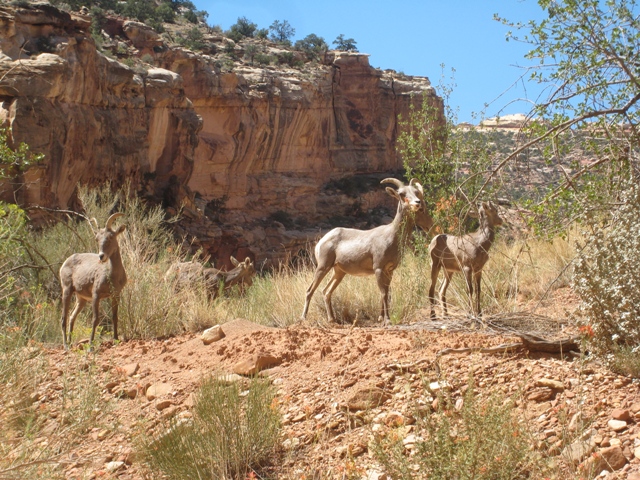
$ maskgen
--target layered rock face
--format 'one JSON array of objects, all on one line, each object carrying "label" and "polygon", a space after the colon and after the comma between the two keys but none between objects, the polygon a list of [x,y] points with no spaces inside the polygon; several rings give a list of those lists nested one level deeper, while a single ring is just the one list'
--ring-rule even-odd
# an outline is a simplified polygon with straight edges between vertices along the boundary
[{"label": "layered rock face", "polygon": [[135,191],[148,190],[146,194],[161,198],[172,176],[180,183],[186,183],[191,175],[201,121],[185,95],[180,75],[160,69],[151,69],[143,77],[125,65],[98,52],[92,39],[86,32],[87,21],[42,4],[39,8],[23,9],[0,8],[0,97],[2,101],[0,115],[10,130],[14,143],[27,143],[33,151],[46,154],[43,164],[25,173],[26,188],[20,188],[17,193],[22,203],[65,208],[73,205],[78,184],[96,185],[109,180],[117,187],[128,180]]},{"label": "layered rock face", "polygon": [[26,171],[27,188],[20,189],[21,202],[66,208],[73,205],[76,185],[131,181],[132,189],[175,209],[185,205],[180,230],[215,258],[217,266],[228,264],[230,255],[254,258],[258,264],[273,264],[294,255],[321,232],[339,223],[365,228],[385,220],[384,214],[395,212],[394,200],[386,195],[378,180],[400,171],[402,163],[395,151],[399,115],[407,117],[411,103],[419,104],[424,96],[439,109],[442,105],[426,78],[408,77],[370,67],[367,54],[328,52],[322,62],[295,68],[240,64],[221,66],[218,57],[168,47],[143,25],[132,22],[110,22],[110,28],[127,39],[137,55],[155,63],[145,71],[136,71],[98,52],[88,32],[89,18],[67,14],[48,7],[24,9],[0,8],[0,95],[3,102],[0,111],[16,142],[25,142],[46,156],[43,165]]},{"label": "layered rock face", "polygon": [[249,218],[263,217],[265,212],[280,210],[304,212],[310,218],[326,216],[327,211],[318,211],[317,198],[323,186],[330,180],[350,175],[396,171],[403,166],[395,152],[398,114],[408,114],[409,104],[427,94],[435,103],[439,102],[426,78],[414,78],[410,81],[403,81],[369,66],[367,55],[344,52],[329,52],[324,64],[305,71],[283,69],[239,67],[228,73],[218,73],[206,56],[196,56],[182,50],[175,50],[162,57],[164,67],[180,74],[184,81],[186,92],[203,121],[194,170],[188,185],[208,200],[227,197],[226,208],[244,213]]}]

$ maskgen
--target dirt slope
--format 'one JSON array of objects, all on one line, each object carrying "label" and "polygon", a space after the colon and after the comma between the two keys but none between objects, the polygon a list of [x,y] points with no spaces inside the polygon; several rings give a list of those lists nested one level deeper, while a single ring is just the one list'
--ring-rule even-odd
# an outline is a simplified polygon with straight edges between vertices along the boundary
[{"label": "dirt slope", "polygon": [[[638,445],[640,398],[639,386],[593,363],[584,362],[572,356],[530,354],[525,351],[508,354],[456,353],[440,357],[441,378],[437,374],[434,362],[437,353],[446,348],[489,347],[519,340],[490,331],[470,330],[471,325],[423,321],[410,326],[383,328],[338,327],[327,329],[298,324],[287,329],[274,329],[239,320],[222,325],[227,337],[206,346],[199,336],[189,335],[157,341],[127,341],[115,346],[103,345],[97,353],[104,411],[76,449],[61,456],[60,467],[68,478],[145,478],[145,470],[135,452],[133,438],[142,428],[151,431],[161,418],[173,415],[188,416],[194,392],[203,376],[230,372],[242,360],[250,361],[256,354],[268,354],[280,360],[280,365],[264,370],[276,386],[284,419],[282,460],[273,469],[278,478],[341,478],[345,472],[382,479],[367,447],[373,431],[404,423],[406,436],[410,436],[414,408],[431,406],[432,398],[424,385],[446,379],[454,396],[461,396],[472,372],[479,392],[499,390],[508,395],[521,395],[521,412],[537,433],[537,448],[559,454],[561,437],[576,413],[594,419],[592,447],[596,450],[619,445],[628,464],[606,478],[633,478],[633,472],[640,472],[639,460],[633,456]],[[78,352],[47,351],[52,373],[50,382],[44,384],[37,398],[44,406],[62,391],[62,372],[80,372],[84,367]],[[384,404],[357,413],[345,407],[357,408],[357,392],[382,389]],[[617,409],[630,412],[625,429],[615,433],[607,424]],[[562,389],[552,389],[539,384],[542,378],[559,381]],[[166,385],[166,391],[149,401],[149,387],[160,389]],[[52,410],[50,422],[55,422],[56,412]]]}]

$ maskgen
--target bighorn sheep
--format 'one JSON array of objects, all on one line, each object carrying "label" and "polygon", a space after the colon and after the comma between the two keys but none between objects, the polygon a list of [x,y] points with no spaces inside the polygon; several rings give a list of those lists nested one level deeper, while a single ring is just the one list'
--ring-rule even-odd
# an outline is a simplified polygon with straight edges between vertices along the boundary
[{"label": "bighorn sheep", "polygon": [[473,309],[474,282],[476,296],[475,309],[478,315],[481,315],[480,300],[482,270],[489,257],[488,252],[495,238],[495,227],[502,225],[503,221],[499,214],[496,206],[491,202],[483,202],[478,210],[479,226],[477,231],[460,237],[451,235],[442,234],[433,238],[428,249],[432,260],[431,275],[431,285],[429,291],[429,297],[431,305],[431,319],[436,317],[434,307],[435,299],[434,294],[436,282],[441,268],[444,269],[444,281],[440,290],[440,295],[444,316],[447,316],[446,293],[453,273],[462,272],[465,276],[469,292],[469,296]]},{"label": "bighorn sheep", "polygon": [[240,262],[231,255],[230,259],[235,268],[229,271],[224,271],[214,268],[205,268],[201,263],[192,261],[177,263],[171,266],[165,275],[165,281],[175,280],[177,288],[184,288],[192,285],[198,281],[204,280],[205,285],[214,299],[217,295],[221,286],[226,291],[237,284],[242,290],[245,286],[251,286],[253,277],[256,273],[255,266],[248,256],[244,262]]},{"label": "bighorn sheep", "polygon": [[317,264],[313,280],[306,292],[306,297],[302,318],[306,318],[311,298],[320,283],[329,271],[333,268],[333,276],[323,291],[329,321],[334,322],[335,318],[331,303],[331,297],[333,292],[347,274],[358,276],[375,275],[382,297],[379,321],[390,322],[388,301],[389,289],[393,273],[400,261],[402,251],[416,224],[427,232],[432,226],[433,221],[426,211],[423,195],[423,187],[414,178],[406,185],[394,178],[386,178],[380,182],[394,184],[397,188],[386,187],[387,193],[398,200],[397,212],[392,223],[374,228],[366,231],[348,228],[335,228],[322,237],[315,247],[315,256]]},{"label": "bighorn sheep", "polygon": [[[92,302],[93,318],[90,347],[93,343],[96,329],[99,323],[99,301],[111,297],[114,340],[118,340],[118,306],[120,293],[127,282],[127,278],[120,254],[118,236],[125,230],[126,226],[122,225],[116,230],[111,229],[114,220],[124,215],[123,213],[114,213],[108,219],[104,228],[97,232],[96,237],[99,247],[99,253],[76,253],[67,258],[59,270],[62,289],[62,318],[61,323],[64,349],[67,349],[71,339],[75,319],[88,301]],[[72,293],[76,294],[76,305],[69,319],[68,340],[67,337],[67,319]]]}]

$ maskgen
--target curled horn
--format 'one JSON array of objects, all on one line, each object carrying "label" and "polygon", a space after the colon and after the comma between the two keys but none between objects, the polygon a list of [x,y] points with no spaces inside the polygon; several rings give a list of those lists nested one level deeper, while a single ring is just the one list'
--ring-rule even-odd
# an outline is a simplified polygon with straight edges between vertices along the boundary
[{"label": "curled horn", "polygon": [[410,186],[416,186],[420,192],[420,193],[424,195],[423,187],[419,182],[417,178],[412,178],[409,183]]},{"label": "curled horn", "polygon": [[393,178],[389,177],[391,178],[387,178],[383,179],[380,183],[382,184],[387,183],[395,184],[394,185],[399,188],[403,186],[405,184],[399,180],[395,178]]},{"label": "curled horn", "polygon": [[125,215],[122,213],[113,213],[108,219],[105,226],[106,229],[111,229],[111,226],[114,220]]}]

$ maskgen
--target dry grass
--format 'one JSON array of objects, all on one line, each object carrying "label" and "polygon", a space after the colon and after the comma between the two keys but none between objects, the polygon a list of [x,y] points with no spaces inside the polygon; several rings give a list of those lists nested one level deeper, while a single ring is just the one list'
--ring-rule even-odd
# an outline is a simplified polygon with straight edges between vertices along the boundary
[{"label": "dry grass", "polygon": [[[491,314],[528,310],[535,314],[535,307],[554,289],[568,285],[570,277],[570,265],[575,255],[572,238],[549,241],[530,238],[508,243],[499,239],[492,248],[490,259],[483,273],[482,300],[484,313]],[[219,324],[239,317],[263,324],[286,326],[299,321],[307,289],[313,279],[314,265],[309,263],[295,268],[286,267],[258,278],[244,296],[232,296],[221,300],[213,306],[215,312],[213,316]],[[429,307],[428,292],[430,281],[430,261],[423,247],[424,243],[414,250],[408,249],[394,275],[391,287],[391,316],[393,324],[411,322],[421,310]],[[346,324],[368,324],[378,322],[381,298],[374,276],[360,277],[347,276],[335,291],[332,300],[337,321]],[[451,315],[467,316],[471,314],[467,288],[462,275],[456,273],[448,291]],[[322,290],[329,280],[329,273],[313,296],[307,319],[310,323],[323,325],[326,321],[326,311]]]},{"label": "dry grass", "polygon": [[[97,370],[92,357],[86,356],[81,352],[71,353],[66,361],[75,365],[80,364],[84,367],[79,371],[62,364],[62,375],[56,378],[49,366],[46,354],[37,342],[26,342],[22,331],[15,328],[0,335],[0,382],[4,385],[0,392],[0,423],[4,426],[0,430],[0,478],[21,480],[49,478],[54,479],[65,477],[58,463],[60,454],[82,441],[82,437],[89,429],[100,425],[100,419],[109,411],[109,404],[101,398],[100,384],[97,380]],[[52,382],[56,384],[55,395],[42,393]],[[48,396],[46,404],[39,401],[44,394]]]},{"label": "dry grass", "polygon": [[[482,308],[484,313],[489,314],[523,311],[534,313],[544,299],[555,289],[568,286],[571,275],[571,264],[576,254],[572,237],[558,238],[548,241],[531,237],[508,242],[498,238],[490,250],[490,258],[483,271],[482,282]],[[467,287],[462,274],[455,274],[447,293],[447,299],[454,314],[471,315],[471,310]],[[443,280],[441,273],[439,281]]]}]

